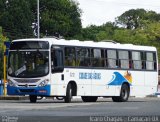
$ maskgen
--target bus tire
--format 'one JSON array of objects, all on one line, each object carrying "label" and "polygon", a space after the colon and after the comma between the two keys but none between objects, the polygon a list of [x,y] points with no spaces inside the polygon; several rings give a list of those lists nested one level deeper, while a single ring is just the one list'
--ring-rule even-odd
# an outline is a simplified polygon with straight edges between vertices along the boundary
[{"label": "bus tire", "polygon": [[66,92],[66,96],[64,98],[65,103],[70,103],[72,98],[72,89],[71,84],[68,84],[67,91]]},{"label": "bus tire", "polygon": [[37,96],[35,95],[30,95],[29,98],[31,103],[36,103],[37,101]]},{"label": "bus tire", "polygon": [[121,88],[120,96],[113,96],[112,99],[114,102],[124,102],[128,101],[129,96],[130,94],[130,90],[128,85],[127,84],[123,84]]},{"label": "bus tire", "polygon": [[99,97],[93,96],[81,96],[81,97],[84,103],[85,102],[96,102],[98,98]]}]

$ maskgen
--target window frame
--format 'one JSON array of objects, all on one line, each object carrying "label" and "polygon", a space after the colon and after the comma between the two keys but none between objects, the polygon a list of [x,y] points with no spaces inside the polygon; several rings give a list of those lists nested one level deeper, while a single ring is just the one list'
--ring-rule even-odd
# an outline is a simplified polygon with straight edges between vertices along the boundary
[{"label": "window frame", "polygon": [[[156,59],[157,55],[156,57],[156,52],[146,51],[145,53],[146,61],[145,59],[146,70],[151,71],[156,71],[157,69],[157,57]],[[153,57],[153,60],[151,61],[147,59],[147,53],[152,53]],[[147,65],[148,67],[147,62],[149,63],[153,63],[153,68],[152,69],[148,69],[147,67]]]},{"label": "window frame", "polygon": [[[105,51],[106,65],[107,68],[110,69],[118,69],[119,68],[118,57],[117,49],[113,49],[107,48]],[[112,58],[108,57],[108,50],[113,51],[115,51],[116,55],[115,53],[116,57],[114,58],[110,57]],[[111,61],[115,61],[115,66],[113,67],[109,64],[110,62]],[[110,65],[110,66],[109,67],[109,65]]]},{"label": "window frame", "polygon": [[[113,70],[122,70],[139,71],[156,71],[157,69],[157,55],[156,51],[152,51],[138,50],[123,49],[111,48],[94,47],[84,46],[77,46],[71,45],[73,46],[67,45],[56,45],[61,47],[63,48],[64,56],[64,60],[63,58],[64,63],[64,67],[69,68],[80,68],[84,69],[82,68],[89,69],[96,69]],[[77,48],[83,48],[88,49],[89,53],[89,56],[88,57],[90,65],[88,66],[80,66],[78,65],[78,61]],[[103,60],[103,64],[105,65],[101,66],[95,66],[91,65],[91,62],[93,58],[93,56],[91,56],[91,50],[93,49],[97,49],[101,50],[101,53],[103,52],[103,56],[104,55],[102,58],[102,53],[101,56],[101,60]],[[74,48],[75,49],[75,53],[74,51],[76,65],[74,66],[66,66],[65,63],[66,57],[65,57],[66,55],[65,48],[69,48],[68,47]],[[128,58],[129,62],[129,68],[121,68],[120,65],[120,60],[122,59],[119,59],[119,55],[118,52],[121,51],[128,51],[129,59]],[[154,63],[154,70],[147,70],[146,67],[146,53],[149,52],[153,53]],[[116,61],[116,66],[118,67],[109,67],[108,65],[108,61],[106,60],[111,59],[113,58],[108,58],[107,51],[110,50],[114,50],[116,51],[116,59],[112,59]],[[140,54],[141,60],[136,60],[132,59],[132,52],[139,52]],[[141,65],[143,64],[143,67],[141,66],[141,69],[134,69],[133,64],[135,63],[132,61],[141,61]]]},{"label": "window frame", "polygon": [[[128,50],[118,50],[118,58],[119,68],[122,69],[131,69],[131,65],[130,67],[131,64],[130,59],[130,51]],[[128,58],[123,59],[122,57],[121,59],[119,53],[121,52],[127,52],[128,54]],[[122,67],[121,62],[122,61],[128,61],[128,67]]]}]

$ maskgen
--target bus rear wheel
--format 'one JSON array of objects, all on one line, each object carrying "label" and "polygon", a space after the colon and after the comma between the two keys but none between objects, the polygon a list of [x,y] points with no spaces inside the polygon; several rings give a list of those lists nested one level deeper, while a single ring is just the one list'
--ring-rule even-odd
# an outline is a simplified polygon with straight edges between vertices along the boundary
[{"label": "bus rear wheel", "polygon": [[36,103],[37,101],[37,96],[35,95],[30,95],[29,98],[31,103]]},{"label": "bus rear wheel", "polygon": [[71,84],[68,84],[67,91],[66,92],[66,96],[64,98],[65,103],[70,103],[72,98],[72,89]]},{"label": "bus rear wheel", "polygon": [[123,84],[121,88],[120,96],[113,96],[112,99],[114,102],[126,102],[128,100],[130,93],[129,86],[127,84]]},{"label": "bus rear wheel", "polygon": [[91,96],[83,96],[81,97],[84,103],[85,102],[96,102],[98,98],[99,97]]}]

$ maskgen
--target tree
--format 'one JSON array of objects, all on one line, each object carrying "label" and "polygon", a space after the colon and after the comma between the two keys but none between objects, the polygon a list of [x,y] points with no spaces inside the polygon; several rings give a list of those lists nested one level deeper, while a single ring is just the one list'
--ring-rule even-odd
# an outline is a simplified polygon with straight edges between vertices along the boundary
[{"label": "tree", "polygon": [[132,9],[123,13],[121,16],[117,17],[116,22],[116,23],[107,22],[107,23],[100,26],[98,26],[92,25],[83,29],[82,30],[81,36],[79,36],[81,39],[86,40],[100,41],[105,40],[113,40],[120,43],[127,43],[131,44],[140,45],[152,46],[156,47],[158,51],[158,56],[160,61],[160,15],[153,11],[147,11],[143,9],[135,9],[137,10]]},{"label": "tree", "polygon": [[117,29],[117,26],[115,26],[115,23],[107,22],[108,23],[101,25],[103,26],[98,27],[100,28],[99,31],[99,32],[96,37],[98,41],[105,40],[113,40],[114,31]]},{"label": "tree", "polygon": [[[81,32],[81,27],[82,29],[80,15],[81,17],[81,11],[78,7],[78,3],[77,3],[72,0],[40,0],[40,31],[42,35],[47,35],[52,36],[55,34],[61,34],[59,35],[69,38],[67,37],[72,37],[77,34]],[[0,0],[0,26],[2,26],[4,31],[7,36],[11,39],[25,38],[34,37],[33,28],[32,30],[33,23],[37,24],[37,0]]]},{"label": "tree", "polygon": [[2,26],[5,33],[10,39],[24,38],[27,37],[33,37],[33,32],[31,27],[33,20],[34,17],[30,8],[30,7],[29,3],[25,0],[0,0],[0,19],[0,25]]},{"label": "tree", "polygon": [[150,22],[156,22],[160,20],[160,14],[155,13],[157,12],[151,11],[147,11],[143,9],[133,9],[129,10],[123,13],[121,16],[117,17],[116,21],[119,25],[124,27],[128,29],[133,29],[142,28]]},{"label": "tree", "polygon": [[92,25],[88,27],[83,29],[82,30],[81,35],[82,33],[83,40],[92,40],[96,41],[96,35],[99,31],[99,26]]},{"label": "tree", "polygon": [[41,18],[40,22],[41,26],[40,30],[42,31],[40,32],[46,35],[52,36],[56,34],[58,34],[65,37],[72,37],[77,34],[81,32],[81,28],[82,28],[80,16],[81,16],[81,11],[78,7],[78,3],[75,2],[71,0],[42,0],[40,1],[41,15],[40,13]]},{"label": "tree", "polygon": [[100,26],[98,26],[92,25],[87,27],[83,29],[82,30],[81,35],[82,33],[81,40],[83,37],[83,40],[89,40],[98,41],[105,40],[109,40],[113,39],[114,30],[118,27],[114,25],[116,24],[115,23],[109,22],[107,22],[107,23]]},{"label": "tree", "polygon": [[2,33],[2,27],[0,27],[0,79],[4,78],[3,77],[3,54],[4,50],[3,49],[4,41],[7,41],[8,40],[7,37],[5,37]]}]

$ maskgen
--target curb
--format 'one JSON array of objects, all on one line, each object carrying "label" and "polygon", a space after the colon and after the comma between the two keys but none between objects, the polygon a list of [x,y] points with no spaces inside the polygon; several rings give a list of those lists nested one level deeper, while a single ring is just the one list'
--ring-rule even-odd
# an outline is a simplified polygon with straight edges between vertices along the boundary
[{"label": "curb", "polygon": [[146,98],[150,98],[157,97],[157,95],[147,95]]},{"label": "curb", "polygon": [[0,96],[0,100],[28,100],[30,98],[27,96]]},{"label": "curb", "polygon": [[160,92],[156,92],[155,95],[160,95]]}]

